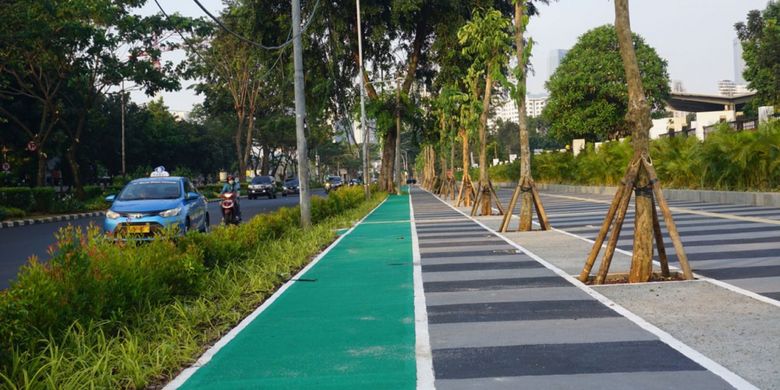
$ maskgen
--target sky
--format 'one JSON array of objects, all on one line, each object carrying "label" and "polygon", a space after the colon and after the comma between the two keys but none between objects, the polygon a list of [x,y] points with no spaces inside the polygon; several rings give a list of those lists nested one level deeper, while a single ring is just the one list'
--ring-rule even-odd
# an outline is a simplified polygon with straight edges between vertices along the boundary
[{"label": "sky", "polygon": [[[733,44],[736,34],[733,25],[739,21],[744,21],[748,12],[754,9],[765,9],[768,0],[633,0],[630,4],[632,30],[644,38],[649,45],[655,48],[660,56],[668,61],[668,70],[671,80],[681,80],[687,92],[702,93],[716,93],[718,80],[734,80]],[[541,15],[530,20],[528,33],[536,42],[531,59],[535,72],[529,76],[528,89],[530,94],[545,93],[544,83],[549,76],[548,67],[550,52],[559,49],[568,49],[576,43],[578,37],[592,28],[614,22],[614,3],[610,0],[559,0],[540,7]],[[194,104],[202,102],[202,98],[186,87],[193,83],[185,80],[181,91],[161,94],[170,109],[176,111],[190,111]],[[190,0],[158,0],[168,14],[178,12],[185,16],[198,17],[206,15]],[[222,0],[201,0],[202,4],[216,15],[223,7]],[[138,11],[142,14],[153,14],[159,12],[153,0]],[[151,98],[135,91],[130,97],[137,102],[145,102]],[[184,57],[181,52],[165,53],[165,58],[177,61]]]}]

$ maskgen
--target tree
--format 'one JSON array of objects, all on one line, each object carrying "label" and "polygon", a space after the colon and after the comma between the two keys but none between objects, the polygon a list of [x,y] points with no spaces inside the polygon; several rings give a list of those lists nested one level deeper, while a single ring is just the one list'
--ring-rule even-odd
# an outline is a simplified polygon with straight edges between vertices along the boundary
[{"label": "tree", "polygon": [[522,195],[519,231],[532,231],[532,206],[536,209],[542,229],[547,231],[550,227],[548,220],[531,174],[531,160],[530,145],[527,116],[525,104],[527,71],[533,45],[533,40],[524,38],[530,16],[537,9],[528,6],[534,3],[528,3],[524,0],[515,0],[514,27],[514,34],[517,64],[514,70],[514,74],[517,80],[517,85],[509,89],[517,105],[519,117],[518,118],[520,153],[520,178],[508,207],[509,212],[505,216],[500,227],[500,231],[504,232],[508,231],[510,223],[518,196]]},{"label": "tree", "polygon": [[776,106],[780,105],[780,3],[771,0],[763,11],[755,10],[750,11],[747,16],[747,22],[739,22],[734,25],[743,50],[743,57],[746,66],[743,75],[750,88],[756,91],[759,104],[772,105]]},{"label": "tree", "polygon": [[626,173],[618,189],[579,278],[583,282],[587,281],[592,267],[611,225],[612,231],[595,283],[600,285],[606,279],[632,194],[636,191],[635,208],[636,208],[632,259],[628,282],[648,282],[652,276],[653,240],[657,244],[663,276],[668,277],[670,273],[655,203],[657,200],[664,215],[667,228],[686,279],[693,278],[679,235],[660,187],[656,173],[650,159],[649,142],[649,130],[652,126],[651,119],[651,107],[644,89],[635,47],[636,41],[631,31],[628,4],[628,0],[615,0],[615,28],[620,56],[628,88],[627,111],[624,121],[632,132],[632,142],[634,153]]},{"label": "tree", "polygon": [[[487,144],[486,130],[492,92],[495,80],[503,78],[502,70],[508,61],[509,50],[511,49],[511,39],[509,34],[510,22],[502,13],[494,9],[489,9],[483,12],[474,12],[471,20],[459,30],[458,37],[463,48],[462,53],[471,58],[472,64],[466,77],[471,88],[471,98],[473,104],[477,104],[480,99],[482,105],[472,112],[474,116],[478,116],[477,126],[480,150],[479,159],[479,182],[477,195],[479,204],[474,207],[471,214],[492,215],[492,199],[495,198],[500,210],[500,204],[493,191],[488,175],[486,148]],[[485,83],[482,88],[481,82]]]},{"label": "tree", "polygon": [[[622,137],[628,135],[631,129],[626,119],[628,95],[627,83],[618,48],[618,40],[614,26],[606,25],[589,31],[581,36],[546,84],[550,97],[542,115],[550,122],[550,131],[552,136],[561,142],[568,143],[574,138],[584,138],[589,141],[600,141]],[[633,41],[642,80],[642,85],[651,111],[663,110],[665,101],[669,94],[669,80],[666,61],[660,58],[654,49],[647,45],[640,36],[633,34]]]}]

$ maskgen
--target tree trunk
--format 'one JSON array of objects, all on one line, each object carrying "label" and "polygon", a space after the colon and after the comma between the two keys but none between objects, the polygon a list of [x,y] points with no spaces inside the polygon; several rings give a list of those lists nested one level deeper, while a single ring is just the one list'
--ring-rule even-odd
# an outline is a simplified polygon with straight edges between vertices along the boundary
[{"label": "tree trunk", "polygon": [[383,138],[383,142],[382,159],[380,172],[379,185],[381,190],[393,193],[394,189],[393,177],[395,158],[396,128],[388,128]]},{"label": "tree trunk", "polygon": [[239,175],[239,180],[243,181],[245,178],[246,165],[243,156],[242,138],[243,133],[244,117],[243,113],[237,107],[237,127],[234,139],[236,151],[236,155],[239,168],[238,177]]},{"label": "tree trunk", "polygon": [[491,66],[488,66],[488,71],[485,78],[485,89],[483,99],[483,109],[480,116],[479,129],[480,154],[479,155],[479,174],[480,188],[477,190],[482,192],[482,195],[479,197],[481,201],[481,215],[492,215],[491,204],[491,196],[489,188],[489,181],[487,161],[486,140],[486,131],[487,121],[492,89],[492,84],[493,80],[490,71]]},{"label": "tree trunk", "polygon": [[[470,175],[469,152],[469,138],[466,129],[460,129],[460,134],[462,141],[462,156],[463,178],[468,177],[469,181],[465,183],[471,186]],[[465,193],[463,196],[465,201],[464,204],[467,208],[471,206],[471,188],[464,186],[463,190]]]},{"label": "tree trunk", "polygon": [[[530,182],[531,176],[530,166],[531,162],[525,98],[526,92],[526,79],[527,57],[525,53],[525,49],[524,33],[526,29],[525,18],[526,5],[524,1],[515,1],[515,39],[517,60],[520,71],[517,82],[517,92],[516,102],[518,109],[518,117],[520,152],[520,185],[528,186]],[[524,189],[521,193],[521,201],[520,222],[519,231],[528,231],[532,230],[532,218],[533,196],[532,192]],[[513,213],[510,209],[509,213]]]},{"label": "tree trunk", "polygon": [[46,163],[47,163],[45,155],[43,152],[41,147],[39,146],[37,154],[38,162],[37,170],[36,185],[38,187],[43,187],[45,184],[45,179]]},{"label": "tree trunk", "polygon": [[76,143],[72,143],[70,147],[67,152],[67,158],[72,173],[73,179],[73,185],[77,199],[81,200],[85,200],[86,195],[84,191],[80,176],[80,169],[79,165],[77,161]]},{"label": "tree trunk", "polygon": [[[628,0],[615,0],[615,24],[621,56],[628,86],[629,102],[627,116],[627,123],[632,129],[632,140],[635,156],[649,156],[649,130],[651,126],[650,115],[650,108],[644,93],[630,27],[629,8]],[[633,253],[631,266],[629,274],[629,282],[644,282],[650,279],[652,272],[653,242],[652,207],[652,193],[649,189],[650,184],[647,170],[641,164],[636,185],[636,210]]]}]

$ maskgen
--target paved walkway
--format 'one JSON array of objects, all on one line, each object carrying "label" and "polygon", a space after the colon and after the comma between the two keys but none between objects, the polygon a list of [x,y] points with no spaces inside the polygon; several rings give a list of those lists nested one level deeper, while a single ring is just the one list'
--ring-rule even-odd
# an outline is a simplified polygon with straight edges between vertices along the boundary
[{"label": "paved walkway", "polygon": [[722,379],[588,294],[505,241],[429,194],[418,190],[412,196],[422,259],[422,268],[437,389],[467,389],[480,388],[503,389],[535,388],[620,389],[662,389],[683,387],[687,389],[720,389],[732,387]]},{"label": "paved walkway", "polygon": [[[675,221],[692,267],[697,274],[716,279],[776,300],[780,300],[780,209],[776,208],[677,201],[670,201]],[[579,195],[543,193],[542,198],[553,227],[589,239],[595,238],[602,223],[612,197],[604,195]],[[634,210],[632,204],[627,213],[618,247],[625,251],[631,251],[633,243]],[[675,251],[668,236],[663,219],[660,220],[670,260],[673,266],[678,266]],[[512,190],[505,189],[498,192],[505,205],[509,200]]]}]

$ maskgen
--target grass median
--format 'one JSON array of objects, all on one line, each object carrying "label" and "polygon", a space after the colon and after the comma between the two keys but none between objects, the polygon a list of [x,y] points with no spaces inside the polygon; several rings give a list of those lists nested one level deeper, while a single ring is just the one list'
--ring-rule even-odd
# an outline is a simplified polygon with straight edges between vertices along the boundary
[{"label": "grass median", "polygon": [[257,217],[240,227],[218,228],[208,235],[191,234],[181,240],[165,240],[137,247],[109,245],[92,234],[67,232],[49,265],[33,263],[22,272],[17,282],[0,296],[0,369],[0,387],[19,388],[144,388],[164,383],[195,359],[211,344],[259,305],[336,237],[336,229],[350,226],[377,205],[385,195],[376,193],[370,201],[362,201],[362,188],[336,191],[325,200],[315,200],[313,207],[314,226],[305,232],[295,226],[297,207]]}]

